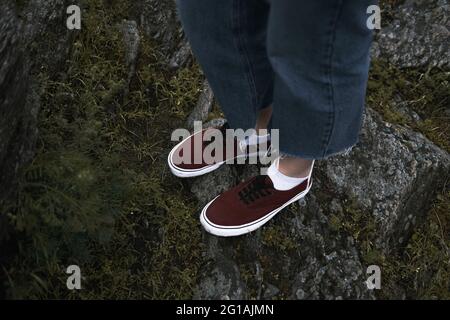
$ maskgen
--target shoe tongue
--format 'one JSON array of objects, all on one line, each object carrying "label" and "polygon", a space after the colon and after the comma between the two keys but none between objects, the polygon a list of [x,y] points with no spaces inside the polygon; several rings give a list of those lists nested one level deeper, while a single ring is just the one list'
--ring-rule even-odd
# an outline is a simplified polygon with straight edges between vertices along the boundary
[{"label": "shoe tongue", "polygon": [[274,189],[281,191],[286,191],[292,189],[300,184],[304,181],[308,179],[308,177],[300,178],[290,177],[285,175],[278,170],[279,159],[275,160],[266,172],[271,181],[273,185]]}]

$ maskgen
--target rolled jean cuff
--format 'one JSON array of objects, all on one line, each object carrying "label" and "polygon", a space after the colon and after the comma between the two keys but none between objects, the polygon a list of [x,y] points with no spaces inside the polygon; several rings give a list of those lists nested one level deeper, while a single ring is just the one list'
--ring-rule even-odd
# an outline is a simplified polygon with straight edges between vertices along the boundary
[{"label": "rolled jean cuff", "polygon": [[282,0],[265,1],[257,0],[177,0],[181,20],[193,52],[201,66],[231,127],[245,129],[255,127],[258,111],[273,103],[273,113],[269,129],[280,129],[280,149],[289,155],[305,158],[322,159],[344,152],[356,143],[364,106],[370,58],[370,48],[373,30],[367,27],[367,8],[378,0],[316,0],[312,1]]},{"label": "rolled jean cuff", "polygon": [[318,156],[316,155],[307,154],[300,152],[292,153],[281,150],[279,152],[279,156],[284,157],[298,158],[308,160],[325,160],[330,158],[331,157],[344,155],[345,156],[349,154],[358,143],[359,141],[358,139],[355,143],[338,151],[328,153],[328,154]]}]

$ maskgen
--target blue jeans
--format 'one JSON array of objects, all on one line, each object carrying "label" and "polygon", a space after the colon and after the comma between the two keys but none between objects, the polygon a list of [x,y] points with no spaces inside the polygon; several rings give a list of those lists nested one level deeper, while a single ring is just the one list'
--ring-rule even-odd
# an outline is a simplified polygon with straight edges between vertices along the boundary
[{"label": "blue jeans", "polygon": [[357,142],[362,120],[370,59],[369,51],[373,32],[367,27],[366,22],[369,16],[366,12],[369,5],[378,4],[375,0],[177,0],[178,8],[183,27],[192,48],[231,127],[245,129],[254,128],[258,110],[273,105],[271,129],[279,129],[280,153],[310,159],[321,159],[348,149]]}]

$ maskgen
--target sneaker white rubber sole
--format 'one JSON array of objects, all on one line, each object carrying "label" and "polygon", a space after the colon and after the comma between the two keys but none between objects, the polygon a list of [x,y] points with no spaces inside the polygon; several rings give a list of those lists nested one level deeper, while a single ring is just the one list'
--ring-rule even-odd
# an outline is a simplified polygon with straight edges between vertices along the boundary
[{"label": "sneaker white rubber sole", "polygon": [[202,225],[207,232],[216,236],[225,237],[230,237],[243,235],[251,232],[256,230],[261,227],[275,216],[276,214],[289,205],[305,197],[311,188],[312,184],[311,180],[307,189],[300,193],[284,204],[280,207],[274,210],[260,219],[248,224],[237,226],[223,226],[217,225],[208,220],[206,213],[209,206],[216,200],[218,196],[208,203],[203,209],[200,216],[200,221]]}]

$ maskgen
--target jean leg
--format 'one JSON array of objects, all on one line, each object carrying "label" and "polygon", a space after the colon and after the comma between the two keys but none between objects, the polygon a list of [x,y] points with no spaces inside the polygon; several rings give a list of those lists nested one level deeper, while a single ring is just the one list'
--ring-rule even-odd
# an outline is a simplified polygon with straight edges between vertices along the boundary
[{"label": "jean leg", "polygon": [[373,32],[366,26],[367,6],[378,3],[374,0],[272,0],[268,28],[268,55],[275,73],[272,127],[280,130],[280,152],[287,154],[312,159],[320,159],[345,150],[357,142],[363,113],[369,65],[369,51]]},{"label": "jean leg", "polygon": [[267,56],[266,39],[267,22],[269,11],[268,3],[262,0],[177,0],[177,5],[184,31],[189,41],[195,56],[201,66],[220,105],[231,127],[245,129],[254,127],[256,119],[257,110],[265,107],[272,102],[273,84],[274,74]]}]

